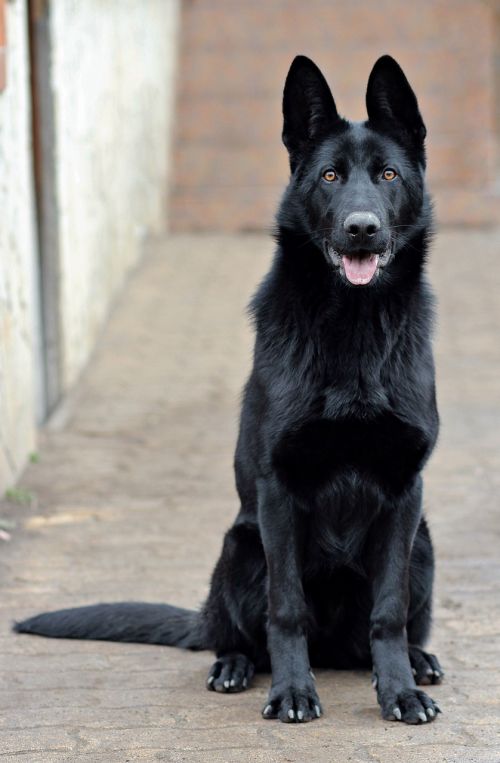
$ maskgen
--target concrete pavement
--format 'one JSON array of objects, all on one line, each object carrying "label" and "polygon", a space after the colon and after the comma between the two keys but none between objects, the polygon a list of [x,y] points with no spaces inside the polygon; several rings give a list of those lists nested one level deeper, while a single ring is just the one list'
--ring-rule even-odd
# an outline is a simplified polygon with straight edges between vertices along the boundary
[{"label": "concrete pavement", "polygon": [[435,723],[415,728],[381,720],[367,673],[319,672],[317,680],[326,716],[319,721],[298,727],[260,719],[270,678],[260,675],[249,692],[237,695],[210,694],[203,686],[212,655],[148,646],[47,640],[11,634],[9,622],[43,609],[125,598],[198,605],[203,599],[224,532],[238,508],[231,470],[240,390],[250,365],[252,338],[244,307],[271,257],[272,240],[262,237],[177,237],[155,243],[120,299],[89,367],[76,390],[42,434],[38,462],[30,465],[19,483],[32,496],[29,505],[7,500],[0,511],[17,522],[10,543],[0,543],[0,761],[54,762],[67,761],[149,761],[229,763],[302,763],[306,761],[344,763],[500,763],[500,232],[440,233],[432,254],[431,276],[440,300],[436,347],[442,435],[426,475],[426,504],[438,560],[432,645],[446,671],[445,683],[430,692],[444,710]]}]

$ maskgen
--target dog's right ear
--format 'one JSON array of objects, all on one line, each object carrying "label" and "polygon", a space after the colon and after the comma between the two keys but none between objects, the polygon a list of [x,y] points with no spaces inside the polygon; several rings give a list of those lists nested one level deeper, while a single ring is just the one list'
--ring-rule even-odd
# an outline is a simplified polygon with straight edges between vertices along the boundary
[{"label": "dog's right ear", "polygon": [[312,143],[328,135],[335,123],[340,120],[332,94],[326,81],[318,67],[308,58],[304,56],[297,56],[292,63],[286,79],[283,97],[283,114],[284,120],[282,138],[290,156],[290,165],[293,172],[301,156],[308,151]]}]

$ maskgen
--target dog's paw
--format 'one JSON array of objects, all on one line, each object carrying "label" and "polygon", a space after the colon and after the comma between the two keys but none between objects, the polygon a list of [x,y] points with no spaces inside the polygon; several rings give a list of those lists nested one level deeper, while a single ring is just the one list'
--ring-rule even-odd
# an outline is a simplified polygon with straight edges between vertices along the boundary
[{"label": "dog's paw", "polygon": [[310,721],[320,717],[322,713],[321,705],[316,691],[313,685],[309,683],[302,686],[296,685],[290,686],[284,689],[279,686],[271,687],[267,703],[262,712],[264,719],[277,719],[283,722],[290,723],[302,723]]},{"label": "dog's paw", "polygon": [[404,722],[408,724],[419,724],[433,721],[441,711],[438,705],[426,694],[418,689],[408,688],[392,695],[386,693],[383,697],[379,697],[379,701],[382,711],[382,715],[385,720],[395,720]]},{"label": "dog's paw", "polygon": [[415,646],[409,646],[409,656],[411,665],[415,678],[415,682],[419,685],[424,685],[437,684],[441,683],[444,673],[436,656],[426,652],[420,648]]},{"label": "dog's paw", "polygon": [[232,653],[219,657],[210,670],[207,679],[207,688],[214,691],[232,693],[244,691],[249,686],[254,674],[254,665],[245,655],[237,653]]}]

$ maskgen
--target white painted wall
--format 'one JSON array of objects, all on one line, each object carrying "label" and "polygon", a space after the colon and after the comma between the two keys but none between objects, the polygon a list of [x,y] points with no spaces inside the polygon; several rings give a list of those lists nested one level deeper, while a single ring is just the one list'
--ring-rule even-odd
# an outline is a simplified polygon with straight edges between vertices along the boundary
[{"label": "white painted wall", "polygon": [[[57,230],[60,282],[60,302],[54,306],[61,331],[62,390],[68,392],[88,360],[113,301],[128,274],[140,258],[143,239],[165,229],[179,9],[179,0],[53,0],[49,3],[52,58],[50,75],[54,100]],[[37,351],[39,340],[37,324],[37,254],[33,208],[27,0],[12,0],[7,6],[9,88],[0,95],[0,494],[19,474],[30,451],[35,448],[37,408],[42,373]]]},{"label": "white painted wall", "polygon": [[36,340],[35,317],[35,274],[36,254],[34,228],[31,153],[29,66],[27,35],[26,2],[22,0],[7,4],[7,63],[8,71],[7,88],[0,96],[0,490],[2,491],[15,480],[24,464],[28,453],[35,448],[35,404],[36,390],[34,360],[34,349]]},{"label": "white painted wall", "polygon": [[68,389],[84,367],[112,301],[130,270],[138,261],[144,236],[164,231],[166,219],[169,145],[172,118],[179,0],[51,0],[52,73],[55,107],[57,189],[60,217],[59,241],[61,281],[62,388]]}]

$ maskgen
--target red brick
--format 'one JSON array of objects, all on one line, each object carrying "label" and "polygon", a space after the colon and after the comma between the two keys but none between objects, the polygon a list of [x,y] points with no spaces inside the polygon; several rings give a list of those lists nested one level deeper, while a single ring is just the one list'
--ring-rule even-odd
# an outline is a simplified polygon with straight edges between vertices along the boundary
[{"label": "red brick", "polygon": [[218,186],[237,188],[249,186],[266,186],[286,182],[288,175],[288,166],[285,149],[278,144],[262,144],[258,146],[230,147],[191,143],[178,144],[175,159],[176,179],[178,187],[183,188],[205,187],[215,191]]},{"label": "red brick", "polygon": [[[374,3],[334,0],[255,0],[250,3],[239,0],[183,1],[182,28],[172,202],[172,223],[176,230],[257,228],[268,225],[274,213],[271,203],[287,179],[286,157],[280,144],[282,87],[288,67],[295,53],[306,53],[318,63],[331,83],[340,112],[354,119],[365,119],[364,93],[369,72],[376,58],[387,51],[399,60],[416,90],[428,130],[429,175],[431,186],[439,192],[438,210],[442,220],[455,220],[461,215],[464,223],[495,216],[493,187],[496,171],[494,39],[496,32],[493,9],[479,0],[428,0],[415,4],[384,0]],[[478,193],[477,203],[470,200]],[[210,187],[210,201],[205,198]]]}]

